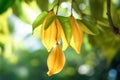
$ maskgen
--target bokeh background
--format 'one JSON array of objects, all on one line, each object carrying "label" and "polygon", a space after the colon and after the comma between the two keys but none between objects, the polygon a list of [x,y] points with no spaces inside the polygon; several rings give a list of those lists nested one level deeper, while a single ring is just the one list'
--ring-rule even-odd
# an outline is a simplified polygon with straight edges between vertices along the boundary
[{"label": "bokeh background", "polygon": [[[91,35],[84,33],[83,44],[82,43],[81,54],[78,55],[70,46],[64,53],[66,58],[66,63],[64,69],[59,73],[50,77],[46,75],[47,70],[48,72],[46,61],[47,63],[47,58],[49,54],[42,44],[40,38],[39,29],[34,29],[36,30],[32,31],[32,24],[33,22],[39,14],[43,11],[48,11],[56,4],[57,0],[0,0],[0,80],[120,80],[120,37],[119,35],[115,35],[111,30],[108,24],[108,22],[106,14],[106,0],[75,0],[77,3],[78,7],[73,6],[73,15],[77,18],[79,18],[79,15],[83,13],[95,17],[96,20],[97,18],[97,23],[99,26],[99,33],[96,35]],[[112,14],[113,20],[115,24],[119,29],[120,27],[120,0],[111,0],[112,2]],[[70,16],[71,4],[71,0],[59,0],[61,1],[59,6],[58,15],[66,16]],[[56,7],[55,10],[56,12]]]}]

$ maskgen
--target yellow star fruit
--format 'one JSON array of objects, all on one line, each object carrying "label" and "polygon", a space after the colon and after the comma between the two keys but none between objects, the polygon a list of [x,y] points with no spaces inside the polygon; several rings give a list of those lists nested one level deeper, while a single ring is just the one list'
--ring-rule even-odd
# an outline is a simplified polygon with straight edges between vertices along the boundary
[{"label": "yellow star fruit", "polygon": [[48,76],[52,76],[54,74],[58,73],[63,69],[65,62],[65,58],[64,54],[61,49],[59,45],[57,43],[54,49],[53,47],[53,49],[49,55],[47,60],[48,70],[50,71],[47,72]]},{"label": "yellow star fruit", "polygon": [[61,38],[62,34],[61,36],[62,28],[62,27],[58,19],[56,17],[55,19],[56,31],[57,31],[56,36],[56,41],[58,42]]},{"label": "yellow star fruit", "polygon": [[47,16],[43,22],[41,29],[41,39],[43,44],[48,51],[50,51],[53,46],[60,40],[61,36],[61,27],[59,22],[57,18],[56,17],[53,21],[45,31],[46,20],[47,21],[49,17],[54,16],[54,12],[52,11],[50,12],[49,12]]},{"label": "yellow star fruit", "polygon": [[71,24],[72,30],[72,35],[70,43],[71,47],[79,54],[80,53],[80,49],[82,44],[83,34],[82,29],[81,31],[80,27],[77,22],[73,16],[69,16],[71,17],[69,19]]},{"label": "yellow star fruit", "polygon": [[56,17],[56,22],[58,33],[58,40],[57,41],[61,39],[62,39],[62,49],[63,51],[67,49],[68,45],[69,46],[65,36],[64,32],[60,23],[58,19]]},{"label": "yellow star fruit", "polygon": [[69,46],[64,33],[63,30],[61,34],[62,36],[62,49],[63,51],[67,49],[68,47]]},{"label": "yellow star fruit", "polygon": [[[41,39],[43,44],[48,51],[50,51],[53,46],[54,44],[55,46],[56,40],[56,32],[57,34],[55,24],[54,20],[51,25],[45,30],[44,31],[44,26],[41,27]],[[43,25],[44,25],[44,24],[43,23]]]},{"label": "yellow star fruit", "polygon": [[[40,34],[41,38],[41,40],[43,44],[48,51],[48,52],[51,51],[48,57],[47,61],[48,69],[48,73],[47,71],[48,76],[52,76],[54,74],[58,73],[63,69],[65,62],[65,57],[63,52],[62,51],[62,50],[66,50],[69,45],[78,53],[80,53],[80,50],[82,45],[83,33],[81,29],[79,24],[77,23],[76,19],[72,16],[69,17],[69,21],[67,17],[67,22],[71,22],[69,23],[71,24],[67,23],[67,24],[63,26],[64,25],[60,25],[64,22],[60,23],[60,22],[58,18],[54,13],[55,12],[51,11],[49,13],[42,16],[43,19],[44,16],[44,20],[42,19],[42,25],[39,25]],[[67,31],[67,35],[70,35],[70,41],[68,44],[68,42],[65,35],[65,31]],[[39,22],[41,19],[38,19],[37,22],[34,23],[35,25],[34,29],[35,27],[36,29],[36,26]],[[59,41],[62,40],[62,49],[60,48]],[[72,35],[68,33],[70,33],[71,33],[71,29],[72,30]],[[70,29],[70,31],[68,32],[67,29]],[[63,31],[64,27],[66,27],[65,30],[64,29]],[[66,19],[65,17],[64,19]]]}]

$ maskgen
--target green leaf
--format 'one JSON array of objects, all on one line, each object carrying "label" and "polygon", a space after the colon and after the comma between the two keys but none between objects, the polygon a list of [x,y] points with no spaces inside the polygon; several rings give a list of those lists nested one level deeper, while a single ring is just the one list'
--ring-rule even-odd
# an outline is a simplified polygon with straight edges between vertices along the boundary
[{"label": "green leaf", "polygon": [[95,35],[99,34],[99,32],[97,24],[94,23],[90,20],[92,19],[90,19],[86,17],[87,18],[84,18],[80,21],[85,25],[86,25],[87,28]]},{"label": "green leaf", "polygon": [[113,9],[113,12],[112,17],[114,25],[116,25],[116,27],[120,29],[120,23],[119,25],[120,21],[120,8],[117,8]]},{"label": "green leaf", "polygon": [[104,18],[100,18],[102,19],[97,20],[97,24],[103,27],[109,27],[109,24],[108,19]]},{"label": "green leaf", "polygon": [[4,12],[10,7],[14,4],[15,0],[0,0],[0,14],[2,14]]},{"label": "green leaf", "polygon": [[46,21],[44,28],[46,30],[53,21],[54,20],[56,16],[53,16],[49,17]]},{"label": "green leaf", "polygon": [[91,13],[92,17],[93,17],[98,20],[99,19],[101,19],[103,17],[104,5],[105,0],[89,0],[90,8]]},{"label": "green leaf", "polygon": [[95,33],[93,33],[84,23],[83,24],[81,20],[77,20],[78,24],[79,22],[80,28],[81,30],[88,34],[95,35]]},{"label": "green leaf", "polygon": [[70,42],[72,33],[71,24],[70,26],[69,18],[68,17],[58,16],[57,16],[62,26],[63,30],[65,34],[66,39],[68,43]]},{"label": "green leaf", "polygon": [[50,0],[36,0],[36,2],[39,8],[43,11],[48,11],[49,3],[48,1]]},{"label": "green leaf", "polygon": [[13,6],[12,5],[12,9],[13,13],[23,21],[26,22],[28,22],[27,16],[24,15],[22,5],[21,0],[15,0],[15,2]]},{"label": "green leaf", "polygon": [[48,13],[45,11],[43,12],[39,15],[38,16],[35,20],[32,25],[33,29],[33,30],[41,24],[42,24],[44,20]]}]

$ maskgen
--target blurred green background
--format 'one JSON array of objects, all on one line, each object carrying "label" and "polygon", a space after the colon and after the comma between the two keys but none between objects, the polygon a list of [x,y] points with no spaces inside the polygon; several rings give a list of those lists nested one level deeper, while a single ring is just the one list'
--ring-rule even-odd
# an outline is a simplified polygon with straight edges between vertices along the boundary
[{"label": "blurred green background", "polygon": [[[64,69],[59,73],[50,77],[47,76],[46,72],[48,71],[46,61],[47,63],[47,58],[49,54],[42,44],[39,36],[39,29],[36,29],[32,35],[32,24],[36,17],[43,11],[48,11],[52,9],[55,4],[57,4],[57,0],[0,0],[0,80],[120,80],[120,37],[119,35],[115,35],[111,30],[108,24],[108,22],[106,14],[106,1],[104,0],[75,0],[75,3],[73,3],[73,15],[77,18],[81,19],[83,15],[84,16],[87,16],[91,18],[88,18],[93,24],[90,23],[88,26],[96,26],[96,25],[99,30],[95,34],[97,35],[91,35],[84,33],[83,44],[82,43],[81,54],[78,55],[70,46],[64,53],[66,58],[66,63]],[[115,24],[119,29],[120,27],[120,0],[111,0],[112,2],[112,17]],[[70,15],[71,0],[60,0],[60,6],[58,11],[58,15],[69,17]],[[56,6],[54,10],[55,12],[56,10]]]}]

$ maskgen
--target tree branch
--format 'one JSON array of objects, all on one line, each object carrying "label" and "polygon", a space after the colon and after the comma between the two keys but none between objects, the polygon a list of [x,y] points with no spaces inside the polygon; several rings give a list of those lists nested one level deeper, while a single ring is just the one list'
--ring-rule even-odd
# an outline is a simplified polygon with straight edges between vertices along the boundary
[{"label": "tree branch", "polygon": [[115,34],[119,34],[120,36],[120,32],[118,28],[114,25],[111,15],[111,0],[107,0],[107,13],[109,24],[112,30]]}]

